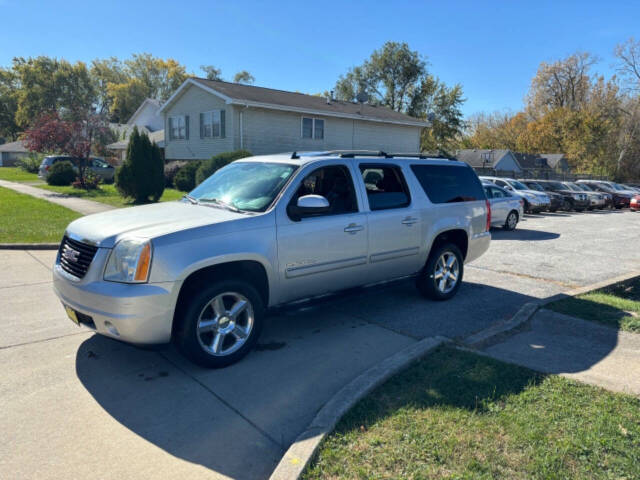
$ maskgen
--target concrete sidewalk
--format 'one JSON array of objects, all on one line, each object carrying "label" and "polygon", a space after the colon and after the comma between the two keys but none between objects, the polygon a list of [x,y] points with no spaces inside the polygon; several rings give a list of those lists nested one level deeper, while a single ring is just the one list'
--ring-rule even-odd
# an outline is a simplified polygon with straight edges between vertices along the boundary
[{"label": "concrete sidewalk", "polygon": [[497,344],[488,347],[483,351],[494,358],[514,363],[542,372],[561,375],[612,390],[636,395],[640,395],[640,334],[627,333],[605,326],[543,309],[537,312],[531,320],[529,328]]},{"label": "concrete sidewalk", "polygon": [[20,193],[26,194],[34,197],[46,200],[82,214],[86,215],[103,212],[117,208],[110,205],[58,193],[42,189],[29,185],[21,183],[0,180],[0,187],[4,187]]}]

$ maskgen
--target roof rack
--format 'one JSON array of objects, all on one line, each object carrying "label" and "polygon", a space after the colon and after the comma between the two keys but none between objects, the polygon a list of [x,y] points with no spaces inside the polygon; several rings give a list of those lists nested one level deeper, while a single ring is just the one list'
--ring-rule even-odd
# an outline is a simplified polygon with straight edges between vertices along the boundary
[{"label": "roof rack", "polygon": [[378,151],[372,150],[334,150],[325,152],[328,155],[338,155],[342,158],[353,158],[357,156],[362,156],[383,157],[388,158],[389,156],[386,152],[379,150]]},{"label": "roof rack", "polygon": [[411,153],[395,152],[393,153],[387,154],[391,157],[403,157],[425,159],[441,159],[453,161],[457,161],[459,160],[446,154],[438,153],[421,152],[415,153],[416,152]]},{"label": "roof rack", "polygon": [[[343,158],[366,157],[376,157],[393,158],[398,157],[426,159],[441,159],[453,161],[458,161],[457,159],[448,155],[444,152],[433,153],[429,152],[414,152],[404,153],[402,152],[388,153],[381,150],[330,150],[332,151],[317,152],[313,152],[313,155],[319,155],[325,156],[332,155],[337,155]],[[297,152],[293,152],[291,158],[293,159],[300,158]]]}]

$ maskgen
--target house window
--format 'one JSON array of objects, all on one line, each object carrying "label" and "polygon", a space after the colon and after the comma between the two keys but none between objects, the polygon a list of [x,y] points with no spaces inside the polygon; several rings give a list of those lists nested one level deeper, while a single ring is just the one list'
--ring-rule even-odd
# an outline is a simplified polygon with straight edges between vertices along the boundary
[{"label": "house window", "polygon": [[225,138],[225,110],[212,110],[214,111],[204,112],[200,114],[200,138]]},{"label": "house window", "polygon": [[302,138],[306,138],[320,140],[324,139],[324,133],[325,121],[322,119],[312,118],[306,117],[302,117]]},{"label": "house window", "polygon": [[188,116],[170,116],[169,119],[169,136],[170,140],[188,139]]}]

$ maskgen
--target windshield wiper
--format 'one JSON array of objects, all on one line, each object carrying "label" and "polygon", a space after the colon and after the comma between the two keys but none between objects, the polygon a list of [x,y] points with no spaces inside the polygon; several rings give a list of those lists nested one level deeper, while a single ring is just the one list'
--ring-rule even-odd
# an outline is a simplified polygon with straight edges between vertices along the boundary
[{"label": "windshield wiper", "polygon": [[183,199],[187,199],[191,204],[197,204],[199,203],[198,200],[191,196],[187,194],[186,193],[183,197]]},{"label": "windshield wiper", "polygon": [[213,198],[207,199],[209,198],[207,198],[199,200],[202,202],[209,202],[214,203],[228,209],[237,213],[243,213],[243,211],[231,204],[219,199]]}]

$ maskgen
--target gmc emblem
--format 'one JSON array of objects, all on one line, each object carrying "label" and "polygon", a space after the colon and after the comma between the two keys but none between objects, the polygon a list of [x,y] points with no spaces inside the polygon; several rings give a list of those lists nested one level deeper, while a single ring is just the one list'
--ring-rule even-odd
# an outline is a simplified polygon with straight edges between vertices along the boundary
[{"label": "gmc emblem", "polygon": [[65,248],[62,254],[62,255],[66,260],[74,262],[74,263],[77,262],[80,254],[81,253],[67,246],[65,246]]}]

